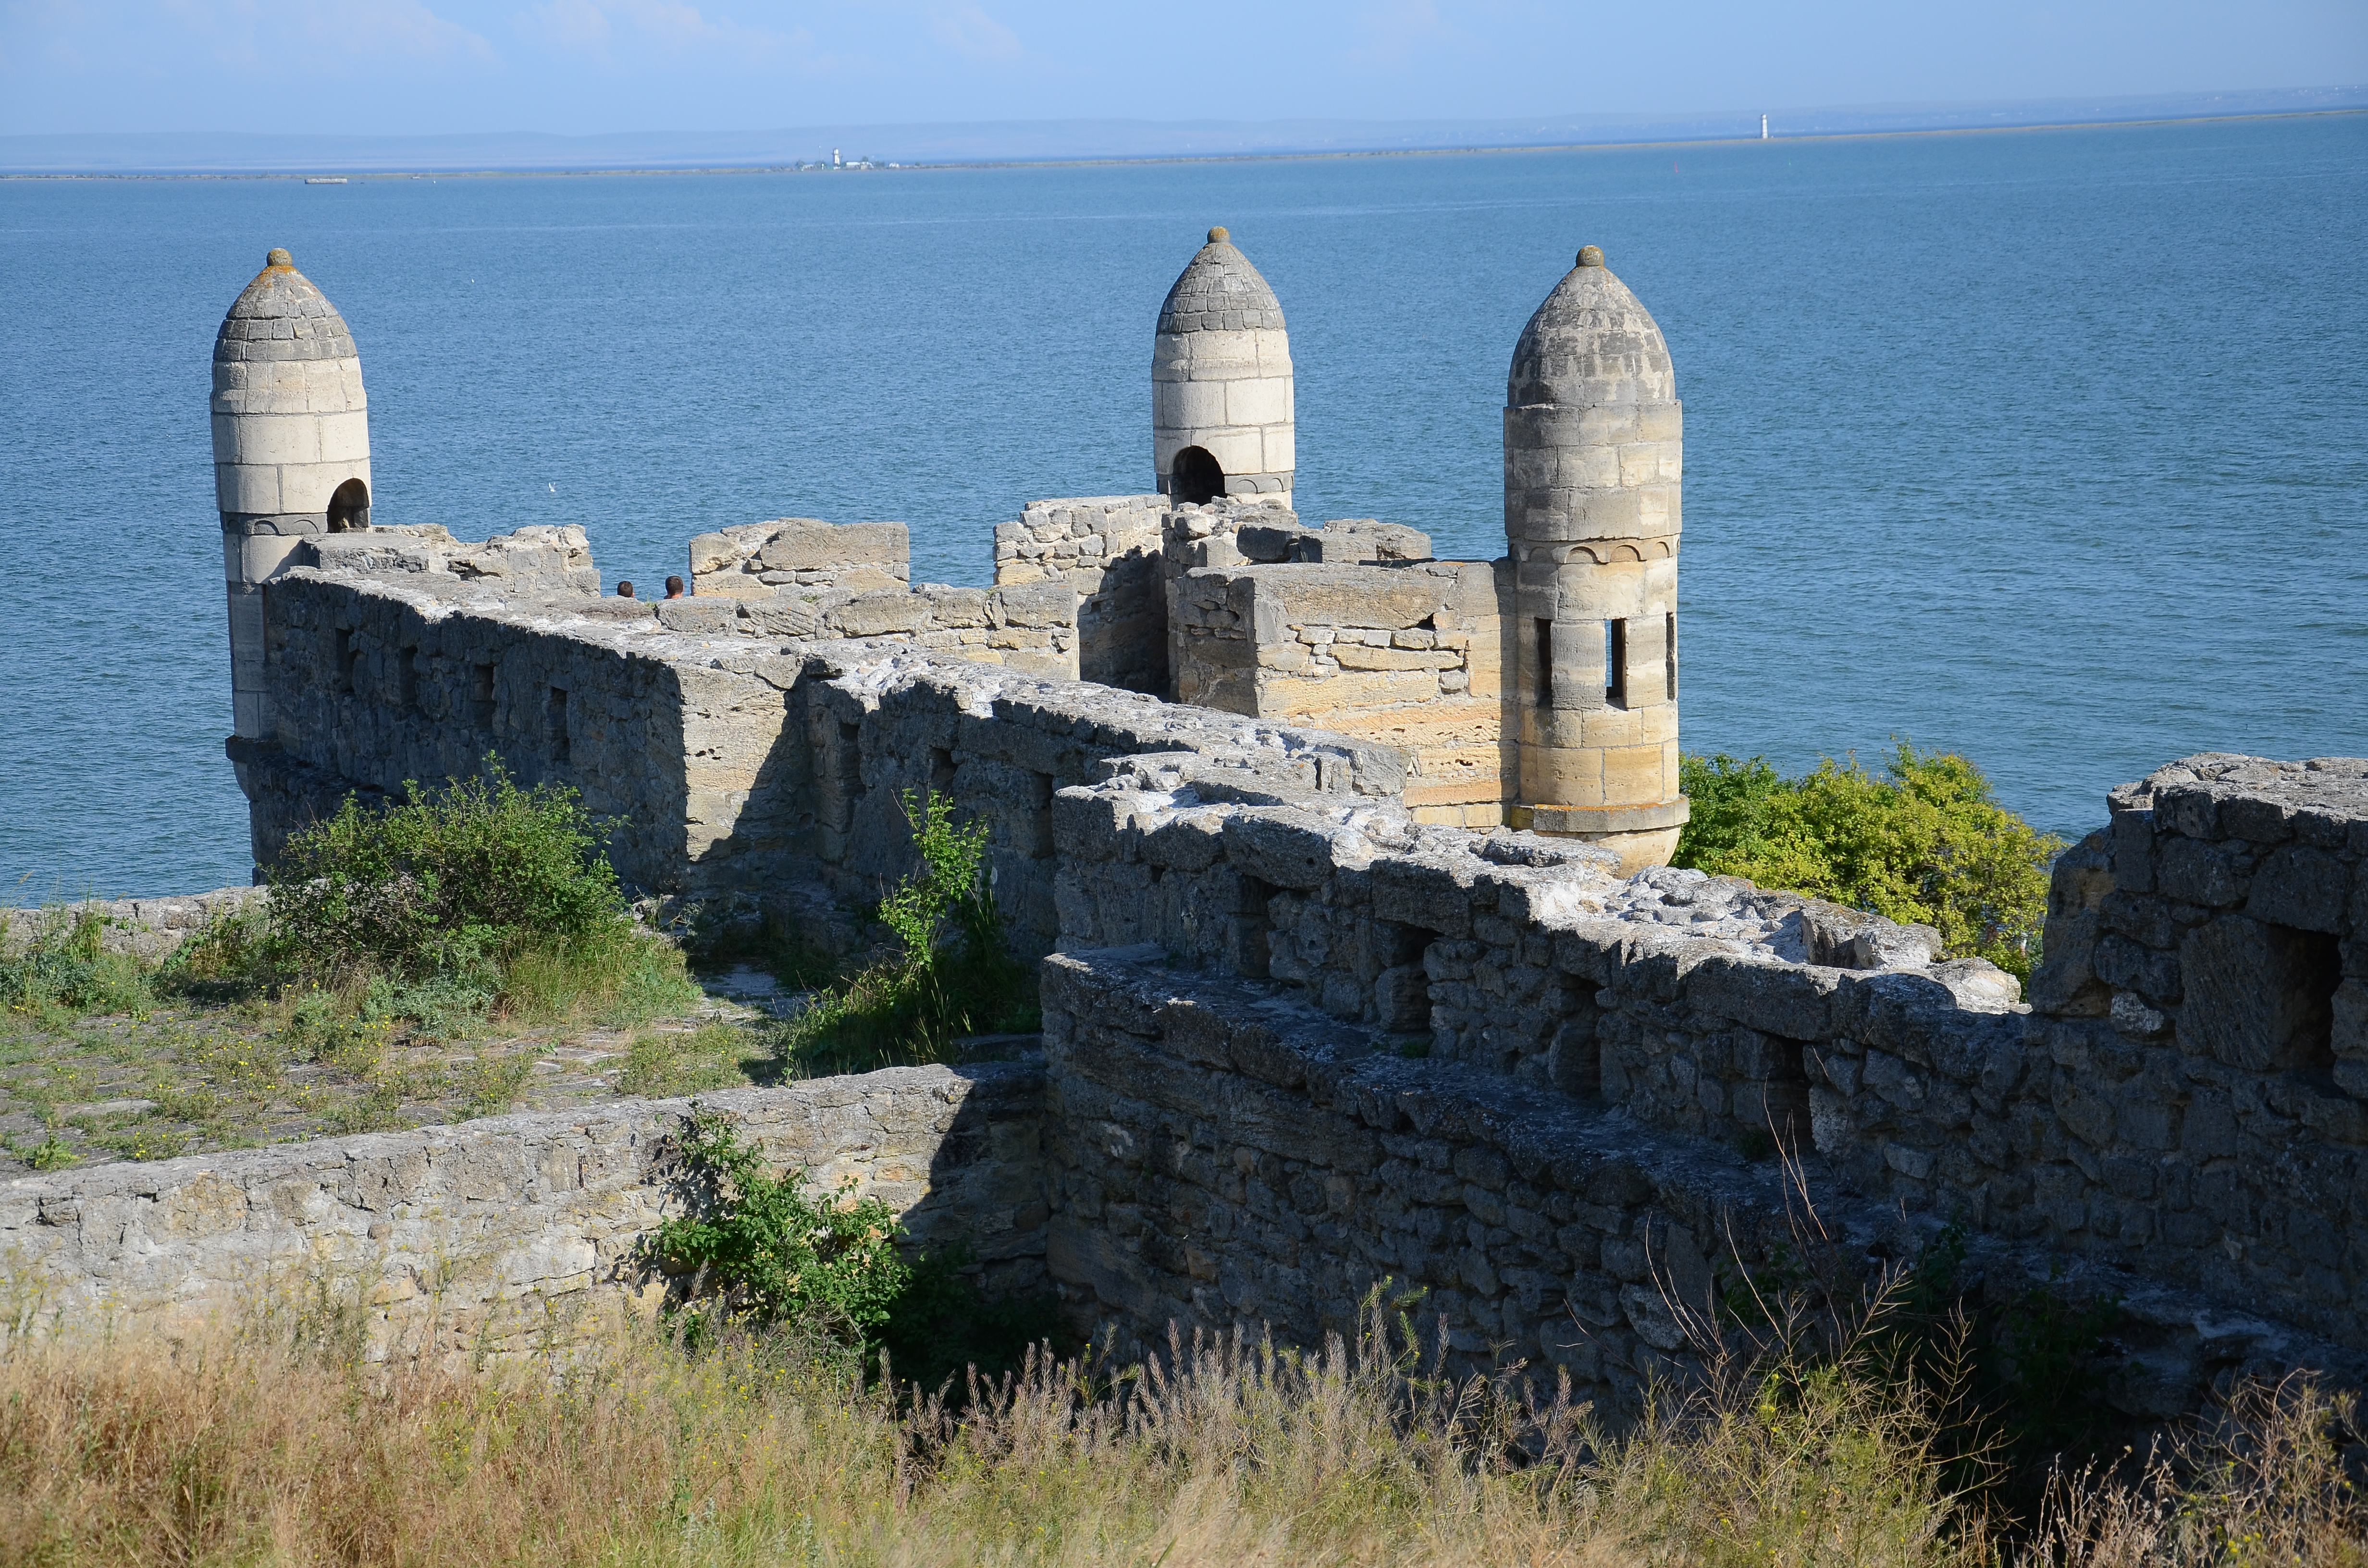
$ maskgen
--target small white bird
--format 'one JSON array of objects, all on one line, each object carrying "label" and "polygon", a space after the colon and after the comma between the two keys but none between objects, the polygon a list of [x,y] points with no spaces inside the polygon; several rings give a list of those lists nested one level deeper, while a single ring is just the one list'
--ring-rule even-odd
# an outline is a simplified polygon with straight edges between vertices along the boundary
[{"label": "small white bird", "polygon": [[555,484],[547,483],[547,490],[552,494],[555,494]]}]

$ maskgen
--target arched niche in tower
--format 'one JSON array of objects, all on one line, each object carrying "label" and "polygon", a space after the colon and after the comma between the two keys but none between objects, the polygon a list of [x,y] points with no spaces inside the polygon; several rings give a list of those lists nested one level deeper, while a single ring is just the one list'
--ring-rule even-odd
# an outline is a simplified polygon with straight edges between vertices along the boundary
[{"label": "arched niche in tower", "polygon": [[326,512],[327,532],[336,533],[367,529],[370,526],[370,498],[367,483],[359,478],[349,478],[339,484],[332,495]]},{"label": "arched niche in tower", "polygon": [[1171,469],[1171,494],[1175,499],[1190,504],[1203,504],[1221,497],[1225,494],[1225,474],[1215,457],[1204,448],[1193,445],[1178,452]]}]

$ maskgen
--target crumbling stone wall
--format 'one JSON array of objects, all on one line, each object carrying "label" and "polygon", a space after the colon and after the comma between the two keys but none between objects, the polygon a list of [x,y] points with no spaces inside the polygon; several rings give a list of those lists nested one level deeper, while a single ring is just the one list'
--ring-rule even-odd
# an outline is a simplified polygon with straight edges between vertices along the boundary
[{"label": "crumbling stone wall", "polygon": [[[1609,1413],[1634,1410],[1646,1379],[1699,1369],[1679,1313],[1702,1315],[1748,1270],[1766,1283],[1804,1264],[1841,1281],[1912,1261],[1939,1221],[1858,1197],[1816,1153],[1802,1152],[1797,1187],[1774,1160],[1744,1156],[1731,1142],[1658,1131],[1611,1105],[1540,1091],[1474,1062],[1404,1058],[1383,1032],[1331,1018],[1281,986],[1180,969],[1157,947],[1057,954],[1044,964],[1048,1095],[1044,1140],[1053,1201],[1047,1264],[1074,1322],[1162,1345],[1171,1321],[1185,1329],[1265,1326],[1288,1344],[1347,1330],[1366,1290],[1421,1291],[1420,1318],[1442,1318],[1465,1364],[1561,1368]],[[2121,1301],[2107,1400],[2128,1417],[2159,1421],[2195,1408],[2217,1379],[2308,1366],[2340,1381],[2360,1379],[2368,1358],[2147,1278],[1975,1233],[1959,1278],[1977,1301],[2003,1304],[2034,1286]]]},{"label": "crumbling stone wall", "polygon": [[2170,765],[2109,796],[2112,822],[2063,856],[2053,877],[2044,962],[2033,979],[2030,1049],[2035,1087],[2052,1114],[2016,1129],[2033,1211],[2066,1243],[2361,1343],[2362,1278],[2368,1276],[2368,761],[2338,758],[2293,763],[2207,753]]},{"label": "crumbling stone wall", "polygon": [[1040,501],[1028,505],[1015,521],[998,524],[995,531],[995,571],[997,586],[1043,582],[1065,583],[1078,594],[1079,678],[1123,689],[1166,695],[1168,682],[1165,663],[1165,616],[1161,553],[1163,520],[1172,503],[1153,494]]},{"label": "crumbling stone wall", "polygon": [[164,957],[211,920],[234,915],[257,903],[267,895],[262,888],[244,886],[172,897],[108,901],[85,900],[30,908],[0,908],[0,956],[15,951],[45,931],[83,919],[97,921],[100,949],[154,960]]},{"label": "crumbling stone wall", "polygon": [[1030,673],[1074,668],[1076,594],[1065,582],[869,594],[783,588],[764,597],[653,601],[511,594],[392,561],[414,544],[372,534],[361,571],[294,570],[267,594],[278,733],[269,743],[232,744],[251,805],[257,863],[268,865],[294,827],[332,812],[347,791],[391,795],[412,782],[468,775],[493,751],[523,779],[568,782],[616,826],[609,851],[621,877],[639,890],[705,899],[814,883],[860,907],[913,866],[901,792],[936,789],[995,824],[998,889],[1029,957],[1052,943],[1050,801],[1053,790],[1094,780],[1104,759],[1144,751],[1179,752],[1306,790],[1390,795],[1404,784],[1403,761],[1389,748],[1162,704],[1149,697]]},{"label": "crumbling stone wall", "polygon": [[901,521],[835,525],[816,519],[792,517],[734,527],[695,536],[689,544],[689,589],[693,597],[768,597],[784,588],[815,590],[843,589],[853,594],[903,587],[909,582],[909,530]]},{"label": "crumbling stone wall", "polygon": [[1913,1214],[2174,1281],[2368,1349],[2352,1207],[2361,1176],[2361,1097],[2334,1071],[2358,1055],[2354,927],[2312,929],[2355,918],[2363,763],[2269,766],[2277,781],[2248,787],[2242,760],[2180,764],[2193,778],[2121,796],[2114,832],[2146,846],[2147,892],[2169,903],[2114,897],[2096,839],[2057,869],[2060,950],[2043,973],[2034,1014],[2009,978],[1977,960],[1936,962],[1930,934],[1725,880],[1662,869],[1621,881],[1601,850],[1527,835],[1474,835],[1416,824],[1385,809],[1203,791],[1150,764],[1055,802],[1064,949],[1155,944],[1190,966],[1292,983],[1309,1005],[1542,1093],[1609,1107],[1668,1134],[1805,1143],[1850,1192]]},{"label": "crumbling stone wall", "polygon": [[[371,1357],[425,1355],[449,1361],[567,1343],[608,1329],[629,1306],[651,1307],[666,1287],[636,1258],[640,1240],[684,1206],[677,1139],[694,1101],[637,1101],[147,1164],[118,1163],[0,1183],[0,1281],[15,1324],[177,1332],[324,1284],[353,1294],[365,1312]],[[1042,1158],[1042,1063],[1028,1062],[904,1069],[704,1096],[696,1103],[730,1117],[778,1167],[803,1167],[824,1188],[848,1178],[896,1210],[922,1246],[968,1245],[993,1292],[1042,1290],[1047,1209]]]}]

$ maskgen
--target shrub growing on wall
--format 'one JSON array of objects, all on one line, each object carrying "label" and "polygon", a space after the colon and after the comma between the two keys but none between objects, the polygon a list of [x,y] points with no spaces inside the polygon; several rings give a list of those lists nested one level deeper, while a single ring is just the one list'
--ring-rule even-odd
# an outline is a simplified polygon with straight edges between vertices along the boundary
[{"label": "shrub growing on wall", "polygon": [[1741,761],[1725,754],[1682,759],[1682,782],[1692,810],[1672,863],[1862,908],[1896,921],[1930,925],[1939,929],[1950,957],[1979,956],[2025,980],[2039,955],[2050,864],[2065,845],[1998,804],[1988,781],[1973,763],[1954,753],[1920,752],[1902,742],[1881,778],[1855,760],[1826,759],[1808,774],[1787,779],[1759,756]]}]

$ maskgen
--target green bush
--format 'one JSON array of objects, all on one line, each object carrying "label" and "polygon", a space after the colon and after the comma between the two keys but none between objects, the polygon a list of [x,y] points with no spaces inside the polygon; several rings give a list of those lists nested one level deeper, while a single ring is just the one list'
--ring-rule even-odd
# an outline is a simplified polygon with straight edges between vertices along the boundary
[{"label": "green bush", "polygon": [[1972,762],[1956,754],[1918,751],[1902,742],[1881,778],[1855,761],[1827,758],[1806,775],[1786,779],[1761,757],[1740,761],[1725,754],[1682,758],[1680,777],[1692,811],[1671,863],[1861,908],[1896,921],[1936,926],[1949,957],[1981,957],[2024,980],[2039,957],[2050,865],[2065,841],[2036,830],[1996,802],[1990,784]]},{"label": "green bush", "polygon": [[365,1019],[410,1018],[429,1037],[466,1035],[495,1014],[538,1017],[586,1015],[621,1026],[690,1005],[699,997],[677,949],[634,926],[602,845],[605,828],[570,787],[520,787],[490,754],[483,775],[434,789],[407,784],[403,800],[372,808],[349,795],[336,816],[293,834],[271,871],[270,917],[258,951],[279,975],[338,987]]},{"label": "green bush", "polygon": [[877,907],[878,917],[896,937],[899,951],[837,985],[822,988],[789,1027],[782,1054],[793,1072],[803,1074],[866,1071],[885,1064],[937,1061],[950,1041],[965,1034],[1026,1031],[1038,1026],[1032,971],[1011,958],[985,867],[990,827],[983,821],[957,826],[949,798],[907,790],[901,799],[923,870],[887,893]]},{"label": "green bush", "polygon": [[742,1144],[723,1117],[700,1110],[679,1141],[686,1169],[699,1191],[699,1212],[664,1221],[644,1245],[650,1258],[671,1272],[696,1272],[720,1291],[709,1306],[689,1308],[694,1324],[703,1312],[721,1312],[732,1319],[813,1329],[846,1343],[863,1343],[883,1326],[912,1273],[894,1247],[902,1228],[883,1200],[852,1196],[852,1177],[835,1194],[816,1196],[804,1192],[803,1168],[774,1178],[758,1149]]},{"label": "green bush", "polygon": [[407,782],[403,799],[373,809],[349,794],[336,816],[293,834],[272,869],[272,956],[287,968],[310,974],[364,971],[400,980],[484,972],[507,945],[552,944],[595,936],[626,917],[624,902],[602,846],[603,829],[571,787],[542,785],[522,790],[492,755],[483,775],[428,788]]},{"label": "green bush", "polygon": [[24,923],[30,927],[14,943],[0,937],[0,1010],[44,1017],[142,1012],[151,1000],[148,969],[131,955],[104,951],[102,939],[111,919],[88,906],[43,908]]},{"label": "green bush", "polygon": [[712,1341],[721,1328],[783,1329],[798,1339],[828,1341],[873,1363],[883,1349],[903,1378],[939,1390],[973,1367],[990,1377],[1023,1364],[1029,1350],[1059,1332],[1050,1301],[1035,1296],[987,1301],[970,1276],[971,1254],[963,1246],[906,1257],[898,1244],[910,1238],[882,1199],[854,1197],[852,1177],[829,1194],[806,1191],[803,1168],[773,1177],[759,1149],[742,1143],[724,1117],[696,1110],[679,1143],[694,1195],[694,1213],[665,1221],[643,1244],[644,1262],[695,1278],[694,1290],[707,1291],[675,1310],[676,1327],[693,1344]]}]

